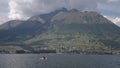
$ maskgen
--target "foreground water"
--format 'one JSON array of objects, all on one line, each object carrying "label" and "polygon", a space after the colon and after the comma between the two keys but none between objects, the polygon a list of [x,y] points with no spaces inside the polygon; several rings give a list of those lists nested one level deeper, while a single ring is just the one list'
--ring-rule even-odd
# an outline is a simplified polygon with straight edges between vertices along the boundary
[{"label": "foreground water", "polygon": [[[0,57],[0,68],[120,68],[120,56],[118,55],[86,55],[70,54],[1,54]],[[45,60],[41,60],[40,58],[41,56],[45,56],[49,59]]]}]

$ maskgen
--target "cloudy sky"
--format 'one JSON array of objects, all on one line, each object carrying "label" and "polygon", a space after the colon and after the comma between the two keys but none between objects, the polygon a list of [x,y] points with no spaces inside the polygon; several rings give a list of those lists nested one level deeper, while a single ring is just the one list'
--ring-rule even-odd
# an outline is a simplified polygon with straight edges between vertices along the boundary
[{"label": "cloudy sky", "polygon": [[17,19],[21,19],[23,20],[27,19],[31,16],[41,14],[48,13],[53,11],[64,7],[68,9],[69,10],[73,8],[76,8],[80,10],[96,11],[100,13],[106,17],[110,20],[119,25],[120,25],[120,0],[0,0],[0,24],[1,24],[9,20]]}]

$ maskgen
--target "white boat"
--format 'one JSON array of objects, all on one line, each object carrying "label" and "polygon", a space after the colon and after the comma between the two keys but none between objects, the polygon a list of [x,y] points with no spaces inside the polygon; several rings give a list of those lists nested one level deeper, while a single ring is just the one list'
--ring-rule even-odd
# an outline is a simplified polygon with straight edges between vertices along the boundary
[{"label": "white boat", "polygon": [[44,56],[39,59],[43,60],[47,60],[47,57]]}]

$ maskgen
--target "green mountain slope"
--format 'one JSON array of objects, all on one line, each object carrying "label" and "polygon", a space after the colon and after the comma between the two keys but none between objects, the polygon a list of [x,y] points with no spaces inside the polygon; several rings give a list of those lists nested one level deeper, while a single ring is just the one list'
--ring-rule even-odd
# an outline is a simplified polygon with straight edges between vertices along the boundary
[{"label": "green mountain slope", "polygon": [[81,53],[79,52],[101,53],[111,53],[111,49],[114,51],[112,52],[118,53],[120,48],[120,42],[119,44],[120,38],[120,28],[115,25],[110,21],[105,18],[101,15],[95,12],[82,12],[74,10],[70,10],[72,11],[65,12],[61,12],[55,15],[51,20],[51,27],[47,32],[40,35],[32,39],[26,41],[25,43],[29,43],[29,45],[39,45],[43,46],[44,45],[49,47],[47,48],[56,49],[61,52],[74,52]]},{"label": "green mountain slope", "polygon": [[2,26],[2,27],[0,31],[0,39],[1,37],[0,42],[7,42],[11,41],[9,42],[14,41],[12,42],[17,41],[15,42],[29,38],[35,35],[40,34],[44,29],[45,31],[45,29],[42,23],[35,21],[24,21],[20,22],[16,21],[11,21],[7,23],[6,23],[0,26]]}]

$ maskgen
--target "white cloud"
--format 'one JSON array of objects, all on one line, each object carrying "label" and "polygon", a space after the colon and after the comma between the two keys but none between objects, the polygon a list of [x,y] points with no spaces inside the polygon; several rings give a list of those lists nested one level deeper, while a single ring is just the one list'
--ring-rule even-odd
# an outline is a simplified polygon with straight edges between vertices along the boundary
[{"label": "white cloud", "polygon": [[98,1],[106,3],[104,2],[108,3],[111,3],[120,2],[120,0],[96,0]]},{"label": "white cloud", "polygon": [[116,2],[120,1],[120,0],[106,0],[109,2]]},{"label": "white cloud", "polygon": [[112,17],[111,21],[112,19],[112,22],[114,17],[114,21],[114,23],[117,19],[115,17],[116,17],[120,18],[120,0],[0,0],[0,24],[2,21],[2,23],[9,19],[26,19],[30,17],[31,16],[41,14],[48,13],[53,11],[57,9],[63,8],[64,7],[68,9],[75,8],[82,10],[95,10],[99,12],[104,15]]},{"label": "white cloud", "polygon": [[19,0],[10,0],[9,5],[9,10],[10,10],[8,18],[13,19],[23,19],[27,17],[27,15],[24,15],[24,13],[23,9],[24,9],[28,10],[28,12],[32,12],[30,11],[29,10],[31,7],[32,9],[32,7],[28,5],[32,4],[32,0],[21,0],[23,1]]},{"label": "white cloud", "polygon": [[[113,12],[116,13],[120,13],[120,8],[119,10],[120,6],[120,0],[115,2],[110,3],[102,2],[98,2],[98,6],[96,7],[100,10],[98,11],[103,11],[107,13],[108,12],[112,14]],[[109,2],[110,2],[110,1],[109,0]]]},{"label": "white cloud", "polygon": [[120,14],[120,8],[119,10],[120,6],[120,0],[106,0],[106,1],[105,3],[105,0],[98,3],[98,11],[101,12],[102,15],[106,16],[106,18],[110,20],[115,24],[119,26],[120,26],[120,20],[119,22]]},{"label": "white cloud", "polygon": [[8,17],[2,14],[0,14],[1,15],[0,18],[0,24],[2,24],[9,20],[10,19],[6,18]]},{"label": "white cloud", "polygon": [[56,0],[56,4],[54,1],[53,3],[53,0],[52,1],[42,0],[10,0],[9,4],[10,8],[8,9],[10,9],[9,16],[10,19],[25,19],[33,15],[41,14],[46,13],[53,11],[58,8],[61,7],[63,7],[61,3],[59,2],[61,1],[57,2]]},{"label": "white cloud", "polygon": [[90,0],[92,1],[86,0],[10,0],[9,5],[9,10],[10,8],[9,16],[7,16],[11,19],[26,19],[31,16],[45,13],[48,13],[57,9],[63,8],[64,7],[69,9],[74,8],[76,8],[82,10],[84,9],[89,10],[95,10],[97,5],[96,0]]},{"label": "white cloud", "polygon": [[120,18],[118,17],[117,17],[113,19],[113,22],[117,22],[115,23],[120,22]]},{"label": "white cloud", "polygon": [[0,4],[4,4],[8,3],[9,0],[0,0]]},{"label": "white cloud", "polygon": [[7,15],[8,9],[8,0],[0,0],[0,24],[4,23],[4,22],[8,21]]},{"label": "white cloud", "polygon": [[103,16],[113,22],[115,24],[119,26],[120,26],[120,17],[115,17]]},{"label": "white cloud", "polygon": [[120,17],[115,17],[117,18],[113,18],[112,21],[119,26],[120,26]]}]

